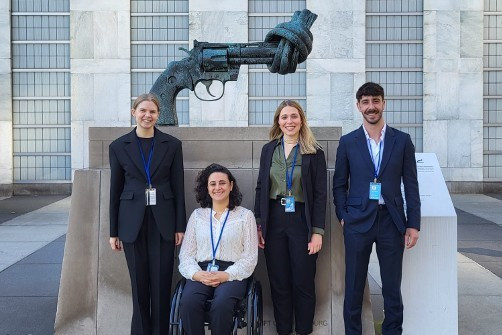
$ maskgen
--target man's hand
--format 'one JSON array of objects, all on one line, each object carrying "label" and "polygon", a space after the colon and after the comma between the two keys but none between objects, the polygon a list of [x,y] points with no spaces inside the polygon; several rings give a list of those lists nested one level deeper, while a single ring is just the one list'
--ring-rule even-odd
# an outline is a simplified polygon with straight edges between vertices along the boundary
[{"label": "man's hand", "polygon": [[117,237],[110,237],[109,242],[112,250],[117,251],[121,251],[122,249],[122,247],[120,239]]},{"label": "man's hand", "polygon": [[258,244],[259,248],[264,249],[265,245],[265,241],[261,230],[259,230],[258,233]]},{"label": "man's hand", "polygon": [[406,249],[410,249],[416,245],[419,235],[419,233],[417,229],[413,228],[408,228],[406,229],[405,238],[405,243]]},{"label": "man's hand", "polygon": [[184,237],[184,233],[182,232],[176,232],[175,235],[175,244],[176,246],[181,245],[182,242]]},{"label": "man's hand", "polygon": [[323,236],[319,234],[313,233],[311,237],[311,240],[309,244],[308,242],[308,247],[309,255],[315,254],[316,253],[320,251],[322,246],[322,240]]}]

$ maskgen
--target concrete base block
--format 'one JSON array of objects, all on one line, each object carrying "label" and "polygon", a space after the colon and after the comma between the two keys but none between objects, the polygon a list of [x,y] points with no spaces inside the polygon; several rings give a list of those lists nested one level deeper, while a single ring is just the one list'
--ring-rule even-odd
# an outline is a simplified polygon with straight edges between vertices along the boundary
[{"label": "concrete base block", "polygon": [[97,170],[79,170],[75,172],[74,189],[72,196],[69,222],[64,255],[55,325],[55,334],[125,334],[130,332],[130,319],[132,311],[130,300],[130,290],[129,277],[123,254],[112,252],[108,244],[109,232],[108,226],[109,172]]},{"label": "concrete base block", "polygon": [[[55,329],[55,334],[129,334],[132,306],[128,271],[123,253],[113,252],[109,246],[109,185],[110,173],[108,169],[76,170],[68,231],[64,256]],[[243,206],[253,208],[258,163],[261,148],[266,141],[266,130],[262,128],[232,128],[237,136],[229,136],[228,132],[220,129],[193,128],[167,128],[168,132],[183,140],[185,167],[185,196],[188,216],[196,206],[193,193],[195,177],[200,170],[214,161],[215,153],[222,151],[222,147],[230,148],[227,154],[233,158],[224,163],[237,178],[243,196]],[[321,335],[343,334],[344,260],[343,234],[335,215],[332,199],[328,199],[325,236],[322,249],[317,262],[316,287],[317,302],[313,334]],[[268,278],[263,252],[261,250],[255,277],[262,283],[264,306],[264,334],[276,334]],[[339,128],[316,129],[317,138],[325,144],[327,161],[334,161],[335,151],[328,150],[337,146],[340,134]],[[374,335],[373,319],[369,294],[367,289],[363,309],[363,335]],[[103,142],[91,147],[99,151],[117,135],[110,129],[100,128],[99,133],[91,130],[89,141]],[[108,167],[107,156],[94,151],[91,155],[102,157],[101,167]],[[172,286],[180,279],[176,268]],[[331,186],[332,168],[329,172],[330,178],[326,182]],[[129,130],[119,129],[115,131],[123,133]],[[205,148],[201,153],[199,146]]]},{"label": "concrete base block", "polygon": [[72,191],[72,183],[22,183],[18,184],[11,184],[13,195],[71,195]]},{"label": "concrete base block", "polygon": [[0,197],[5,197],[12,196],[13,190],[13,185],[11,184],[0,184]]}]

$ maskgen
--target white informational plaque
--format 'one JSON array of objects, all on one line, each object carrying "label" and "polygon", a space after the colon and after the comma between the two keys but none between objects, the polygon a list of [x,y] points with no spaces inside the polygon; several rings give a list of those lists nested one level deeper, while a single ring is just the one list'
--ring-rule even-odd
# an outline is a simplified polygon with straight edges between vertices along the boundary
[{"label": "white informational plaque", "polygon": [[413,248],[404,252],[403,268],[402,291],[404,310],[403,334],[414,335],[432,334],[437,335],[458,335],[458,298],[457,275],[457,219],[455,211],[435,153],[416,153],[417,173],[421,202],[421,228],[417,245]]},{"label": "white informational plaque", "polygon": [[[426,334],[443,335],[458,335],[458,298],[457,275],[457,217],[435,153],[416,153],[417,173],[421,203],[421,228],[417,245],[411,249],[405,249],[403,263],[402,293],[404,309],[403,335],[422,335]],[[381,287],[380,271],[374,247],[369,266],[369,273]]]},{"label": "white informational plaque", "polygon": [[422,217],[437,217],[452,216],[457,217],[445,182],[436,156],[434,153],[416,153],[417,171],[419,186],[421,205],[421,213]]}]

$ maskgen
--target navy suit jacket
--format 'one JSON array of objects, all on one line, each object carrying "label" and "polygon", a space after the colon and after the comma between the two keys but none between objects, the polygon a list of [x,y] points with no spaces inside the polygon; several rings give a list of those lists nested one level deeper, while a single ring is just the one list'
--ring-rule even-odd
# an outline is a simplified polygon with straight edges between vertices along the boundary
[{"label": "navy suit jacket", "polygon": [[[135,128],[131,132],[113,141],[109,147],[109,154],[111,174],[110,187],[110,237],[119,237],[122,241],[130,243],[135,241],[142,225],[145,211],[145,190],[147,186],[147,179],[138,145]],[[181,141],[174,137],[164,133],[155,128],[154,137],[154,151],[150,168],[152,185],[156,190],[157,205],[151,207],[158,228],[164,240],[173,241],[175,232],[184,232],[186,225],[186,217],[184,195],[184,173]]]},{"label": "navy suit jacket", "polygon": [[[337,152],[333,186],[334,203],[336,207],[336,214],[339,220],[344,220],[344,228],[363,233],[368,231],[375,221],[378,210],[378,200],[369,200],[369,187],[374,178],[374,166],[369,152],[366,137],[362,126],[358,129],[341,137]],[[413,228],[420,229],[420,202],[414,146],[409,135],[387,125],[384,141],[383,155],[378,180],[381,184],[382,196],[394,223],[399,231],[404,234],[407,228]],[[401,180],[403,181],[406,201],[406,217],[401,189]]]},{"label": "navy suit jacket", "polygon": [[[302,188],[305,205],[305,214],[310,237],[313,226],[324,230],[325,224],[327,193],[327,172],[324,152],[319,148],[315,154],[302,154],[301,177]],[[262,226],[263,237],[266,236],[269,218],[270,169],[274,151],[277,145],[277,140],[273,140],[263,146],[260,159],[260,166],[256,189],[254,212],[256,217]]]}]

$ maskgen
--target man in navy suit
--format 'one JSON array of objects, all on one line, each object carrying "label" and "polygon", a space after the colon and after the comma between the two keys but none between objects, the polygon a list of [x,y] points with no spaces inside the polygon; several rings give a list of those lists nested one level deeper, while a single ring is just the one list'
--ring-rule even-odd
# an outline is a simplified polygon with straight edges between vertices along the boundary
[{"label": "man in navy suit", "polygon": [[[401,293],[402,265],[404,248],[411,248],[417,243],[420,226],[420,202],[414,146],[409,135],[386,125],[383,116],[385,106],[384,89],[378,84],[368,82],[361,86],[356,94],[357,106],[363,118],[363,126],[341,137],[337,152],[333,186],[334,203],[336,207],[336,214],[343,227],[345,247],[345,259],[346,267],[344,312],[345,334],[349,335],[362,334],[361,315],[363,298],[370,254],[375,243],[380,266],[385,317],[382,327],[384,335],[402,334],[403,308]],[[406,216],[401,188],[401,181],[404,185],[404,194],[406,201]]]}]

